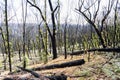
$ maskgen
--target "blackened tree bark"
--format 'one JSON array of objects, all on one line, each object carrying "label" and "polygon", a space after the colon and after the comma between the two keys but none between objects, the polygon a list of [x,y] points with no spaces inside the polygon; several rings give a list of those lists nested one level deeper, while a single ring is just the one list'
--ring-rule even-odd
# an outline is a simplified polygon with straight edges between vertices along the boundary
[{"label": "blackened tree bark", "polygon": [[[41,80],[67,80],[67,76],[63,74],[59,75],[54,75],[48,76],[44,76],[35,72],[35,71],[29,69],[25,69],[21,67],[17,66],[17,68],[18,68],[29,73],[30,73],[35,77],[40,79]],[[3,79],[6,80],[8,80],[8,78]]]},{"label": "blackened tree bark", "polygon": [[56,43],[56,32],[55,34],[56,28],[55,19],[54,14],[55,10],[54,12],[53,7],[51,1],[52,0],[48,0],[51,12],[52,12],[51,15],[52,22],[53,26],[53,36],[51,38],[52,42],[53,54],[53,59],[57,58],[57,54]]},{"label": "blackened tree bark", "polygon": [[58,64],[55,64],[43,66],[31,69],[37,71],[42,70],[53,69],[58,68],[62,68],[74,66],[81,65],[85,64],[85,60],[83,59],[77,59],[79,60],[75,60],[71,61]]},{"label": "blackened tree bark", "polygon": [[[101,21],[101,30],[99,30],[97,24],[95,22],[98,15],[99,10],[100,6],[100,1],[102,0],[98,0],[98,2],[97,0],[90,5],[90,6],[87,7],[89,8],[84,7],[84,1],[85,0],[79,0],[82,2],[78,2],[82,4],[79,5],[79,9],[76,9],[86,20],[90,25],[91,23],[91,27],[92,25],[95,30],[97,34],[102,46],[104,47],[102,48],[106,48],[107,47],[105,43],[104,38],[102,35],[102,33],[101,33],[103,29],[104,23],[110,13],[113,6],[114,2],[113,0],[109,0],[108,5],[108,10],[107,10],[105,15],[103,15],[103,19]],[[95,11],[94,15],[92,16],[93,18],[92,20],[91,17],[90,18],[88,14],[87,16],[87,11],[90,15],[91,14],[90,9],[94,4],[95,6],[96,1],[97,1],[98,4],[96,5],[98,6],[96,10]],[[83,11],[82,9],[84,8],[86,10]]]},{"label": "blackened tree bark", "polygon": [[66,31],[67,23],[67,18],[66,18],[64,31],[64,51],[65,59],[67,59],[67,52],[66,39],[66,33],[67,29]]},{"label": "blackened tree bark", "polygon": [[[20,44],[18,50],[19,57],[19,61],[21,61],[21,53]],[[19,44],[19,43],[18,42],[18,44]]]},{"label": "blackened tree bark", "polygon": [[7,11],[7,0],[5,0],[5,22],[7,35],[7,48],[8,52],[9,64],[9,68],[10,72],[12,72],[12,68],[11,57],[10,49],[9,38],[9,31],[8,26],[8,22],[7,18],[8,20]]},{"label": "blackened tree bark", "polygon": [[95,48],[93,49],[83,50],[70,53],[67,54],[74,55],[78,55],[83,54],[87,52],[95,52],[96,51],[100,52],[104,51],[105,52],[118,52],[116,53],[120,52],[120,48]]},{"label": "blackened tree bark", "polygon": [[51,2],[51,0],[48,0],[51,12],[51,16],[53,27],[52,31],[54,32],[51,32],[47,22],[44,16],[43,15],[43,14],[40,8],[34,4],[32,3],[28,0],[26,1],[32,6],[39,10],[41,17],[43,20],[45,24],[49,34],[52,42],[50,43],[52,43],[52,47],[53,59],[56,59],[57,58],[57,54],[56,43],[56,30],[55,17],[54,18],[55,15],[54,14],[57,9],[59,6],[58,4],[54,10]]},{"label": "blackened tree bark", "polygon": [[[23,23],[23,58],[24,56],[23,61],[23,67],[26,68],[26,64],[25,53],[25,30],[26,22],[27,12],[27,1],[25,7],[26,9],[24,10],[23,2],[24,4],[23,0],[22,1],[22,11]],[[25,10],[25,14],[24,12]]]}]

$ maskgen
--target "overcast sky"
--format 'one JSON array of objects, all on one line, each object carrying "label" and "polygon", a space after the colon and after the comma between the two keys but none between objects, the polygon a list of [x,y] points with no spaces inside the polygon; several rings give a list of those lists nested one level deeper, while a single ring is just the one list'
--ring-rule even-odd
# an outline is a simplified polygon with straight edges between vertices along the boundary
[{"label": "overcast sky", "polygon": [[[76,16],[77,15],[79,15],[75,12],[75,8],[77,8],[78,0],[60,0],[60,1],[61,10],[60,8],[61,14],[60,12],[61,17],[60,20],[61,18],[61,23],[64,23],[64,21],[67,15],[69,16],[69,21],[74,21]],[[21,8],[21,0],[10,0],[15,2],[12,3],[15,8],[14,8],[16,12],[18,19],[21,20],[21,13],[22,15]],[[34,18],[32,17],[35,17],[32,11],[35,11],[35,8],[29,7],[31,5],[28,5],[29,9],[28,7],[28,16],[30,16],[29,18],[29,22],[30,20],[32,23]],[[44,5],[44,0],[37,0],[40,1],[40,7],[43,11],[44,7],[43,9]],[[52,0],[52,1],[55,8],[57,0],[53,0],[55,1]],[[48,8],[48,14],[47,12],[48,16],[50,13],[49,8],[49,4],[47,8]],[[48,22],[49,20],[51,18],[48,18]],[[50,17],[49,15],[48,17]],[[14,12],[13,13],[14,15]],[[39,13],[38,14],[39,16]]]},{"label": "overcast sky", "polygon": [[[61,18],[61,23],[64,23],[65,20],[67,15],[68,15],[68,22],[75,23],[76,23],[77,20],[79,16],[79,14],[75,12],[75,8],[78,8],[78,1],[80,0],[60,0],[61,11],[60,16],[61,14],[60,20]],[[21,7],[22,9],[21,4],[21,0],[8,0],[9,10],[8,9],[9,14],[8,15],[10,19],[11,17],[11,20],[9,21],[13,22],[17,22],[17,19],[20,23],[22,20],[22,14],[21,9],[22,11]],[[36,14],[38,13],[36,12],[37,10],[34,10],[36,9],[29,6],[31,5],[28,5],[28,13],[27,22],[36,22],[36,19],[33,13],[37,13]],[[101,0],[101,7],[102,5],[101,9],[104,7],[102,6],[107,6],[108,2],[108,0]],[[43,10],[44,4],[44,0],[35,0],[39,2],[36,3],[39,3],[41,9]],[[4,2],[1,2],[4,0],[1,0],[0,3],[0,9],[1,9],[0,11],[2,11],[2,8],[4,8],[3,5],[4,7]],[[55,8],[57,0],[51,0]],[[51,14],[50,13],[49,8],[48,6],[48,11],[47,15]],[[48,18],[48,22],[50,18],[50,17],[49,15]],[[40,17],[38,18],[39,20],[40,22]],[[38,15],[39,17],[39,12]],[[2,14],[1,15],[2,17]],[[18,17],[15,17],[16,16]]]}]

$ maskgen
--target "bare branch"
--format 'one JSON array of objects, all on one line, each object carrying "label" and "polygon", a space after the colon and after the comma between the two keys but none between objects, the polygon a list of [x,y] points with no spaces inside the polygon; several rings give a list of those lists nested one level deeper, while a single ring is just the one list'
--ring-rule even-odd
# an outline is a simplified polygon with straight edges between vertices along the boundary
[{"label": "bare branch", "polygon": [[89,9],[88,12],[90,16],[89,20],[90,19],[91,21],[92,15],[90,11]]},{"label": "bare branch", "polygon": [[50,37],[52,37],[52,34],[48,25],[46,20],[43,15],[41,9],[37,6],[33,4],[28,0],[26,1],[32,6],[39,10],[41,16],[46,26],[49,33]]},{"label": "bare branch", "polygon": [[[84,0],[81,0],[82,1],[80,2],[80,0],[79,0],[79,2],[80,7],[79,5],[79,10],[81,10],[84,3]],[[80,3],[82,4],[80,6]]]},{"label": "bare branch", "polygon": [[17,66],[17,68],[22,69],[20,70],[26,71],[30,73],[37,78],[40,78],[42,76],[37,73],[31,70],[27,69],[26,69],[22,67]]},{"label": "bare branch", "polygon": [[7,20],[9,21],[17,15],[12,15],[14,16],[12,16]]},{"label": "bare branch", "polygon": [[97,1],[97,0],[96,1],[92,3],[93,4],[88,7],[89,8],[83,7],[87,10],[82,11],[85,12],[91,8]]},{"label": "bare branch", "polygon": [[61,6],[57,5],[55,9],[54,9],[52,13],[56,13],[54,12]]},{"label": "bare branch", "polygon": [[51,1],[52,0],[48,0],[50,7],[50,9],[53,13],[53,9]]},{"label": "bare branch", "polygon": [[94,23],[95,22],[99,9],[101,0],[98,0],[98,4],[97,9],[93,18]]},{"label": "bare branch", "polygon": [[[84,7],[85,10],[84,11],[82,11],[82,8],[84,5],[83,5],[83,2],[81,2],[82,4],[79,6],[79,9],[74,9],[79,12],[80,15],[81,14],[86,20],[88,23],[91,24],[95,30],[100,40],[103,47],[106,48],[106,46],[103,37],[102,37],[101,33],[97,27],[97,25],[95,24],[95,19],[96,19],[98,12],[99,11],[100,1],[97,0],[91,4],[88,8],[86,8]],[[90,9],[92,6],[95,5],[96,2],[98,1],[98,8],[97,8],[97,11],[96,11],[95,16],[93,16],[94,21],[92,21],[92,19],[91,19],[92,16],[91,15]],[[89,16],[86,13],[87,10],[89,14]],[[79,0],[80,1],[80,0]],[[81,1],[82,1],[82,0]]]},{"label": "bare branch", "polygon": [[[86,14],[83,12],[77,9],[76,10],[82,14],[88,22],[88,23],[93,24],[91,25],[95,27],[96,25],[92,22],[90,18],[88,18]],[[97,29],[96,27],[95,29]]]},{"label": "bare branch", "polygon": [[102,24],[101,29],[101,33],[103,29],[104,20],[105,21],[110,13],[113,6],[114,2],[113,2],[109,0],[108,9],[101,22],[101,26]]}]

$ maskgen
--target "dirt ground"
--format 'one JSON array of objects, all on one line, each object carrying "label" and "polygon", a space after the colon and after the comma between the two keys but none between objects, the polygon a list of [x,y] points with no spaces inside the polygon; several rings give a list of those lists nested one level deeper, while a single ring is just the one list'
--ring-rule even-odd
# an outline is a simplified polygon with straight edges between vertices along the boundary
[{"label": "dirt ground", "polygon": [[[85,60],[85,64],[84,64],[80,66],[68,67],[64,68],[52,69],[47,70],[35,71],[38,73],[44,76],[55,75],[64,74],[68,76],[67,80],[120,80],[119,75],[120,77],[120,66],[113,68],[110,67],[114,67],[114,65],[111,65],[114,63],[114,59],[112,63],[112,59],[109,60],[109,58],[102,54],[98,54],[90,53],[90,59],[88,62],[88,54],[78,55],[80,56],[76,55],[78,56],[73,56],[73,57],[72,59],[69,55],[67,59],[64,59],[64,56],[60,56],[60,57],[54,60],[50,60],[47,64],[42,63],[40,64],[36,64],[26,67],[29,69],[47,65],[56,64],[70,61],[79,59],[83,59]],[[17,80],[18,76],[19,77],[35,78],[31,75],[32,74],[22,71],[21,72],[12,74],[13,75],[7,75],[7,72],[4,72],[2,73],[0,78],[2,79],[2,77],[13,77]],[[110,68],[108,68],[109,66]]]}]

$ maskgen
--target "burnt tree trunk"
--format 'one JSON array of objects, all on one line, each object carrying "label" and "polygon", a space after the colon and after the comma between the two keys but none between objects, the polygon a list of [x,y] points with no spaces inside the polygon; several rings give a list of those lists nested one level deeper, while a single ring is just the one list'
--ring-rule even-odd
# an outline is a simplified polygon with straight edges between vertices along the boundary
[{"label": "burnt tree trunk", "polygon": [[52,39],[52,47],[53,59],[56,59],[57,57],[57,53],[56,44],[56,40],[55,35]]},{"label": "burnt tree trunk", "polygon": [[34,70],[43,70],[50,69],[61,68],[74,66],[81,65],[85,63],[84,59],[79,59],[81,60],[76,60],[72,61],[59,64],[55,64],[41,67],[35,68],[32,69]]},{"label": "burnt tree trunk", "polygon": [[51,39],[52,43],[53,57],[53,59],[57,58],[57,54],[56,43],[56,36],[55,38],[56,34],[56,30],[55,17],[55,13],[54,15],[55,12],[59,6],[55,6],[57,7],[55,9],[53,9],[53,4],[52,6],[51,0],[48,0],[50,9],[51,11],[51,16],[53,28],[52,31],[53,31],[52,33],[47,22],[44,16],[43,15],[43,14],[40,8],[32,3],[28,0],[26,1],[32,6],[39,10],[41,16],[45,24]]},{"label": "burnt tree trunk", "polygon": [[27,69],[17,66],[18,68],[24,71],[31,73],[33,76],[42,80],[67,80],[67,76],[63,74],[59,75],[54,75],[48,76],[44,76],[35,72],[35,71]]},{"label": "burnt tree trunk", "polygon": [[65,54],[65,59],[67,59],[67,55],[66,42],[66,30],[67,22],[65,23],[64,34],[64,54],[65,52],[64,56]]},{"label": "burnt tree trunk", "polygon": [[100,48],[102,49],[97,48],[95,49],[84,50],[73,52],[74,53],[69,53],[67,54],[73,55],[77,55],[84,54],[86,52],[92,52],[96,51],[103,52],[101,51],[108,52],[120,52],[120,48]]},{"label": "burnt tree trunk", "polygon": [[52,0],[48,0],[51,12],[52,12],[51,15],[52,22],[53,28],[53,34],[51,39],[52,43],[53,55],[53,59],[57,58],[57,54],[56,43],[56,34],[55,30],[56,32],[56,27],[54,14],[55,10],[54,12],[53,7],[51,1]]},{"label": "burnt tree trunk", "polygon": [[7,49],[8,53],[7,51],[8,55],[9,64],[9,68],[10,72],[12,72],[12,68],[11,55],[10,48],[10,44],[9,41],[10,43],[9,34],[8,21],[8,10],[7,12],[8,8],[7,9],[8,5],[6,4],[8,4],[7,0],[5,0],[5,22],[6,30],[7,42]]}]

